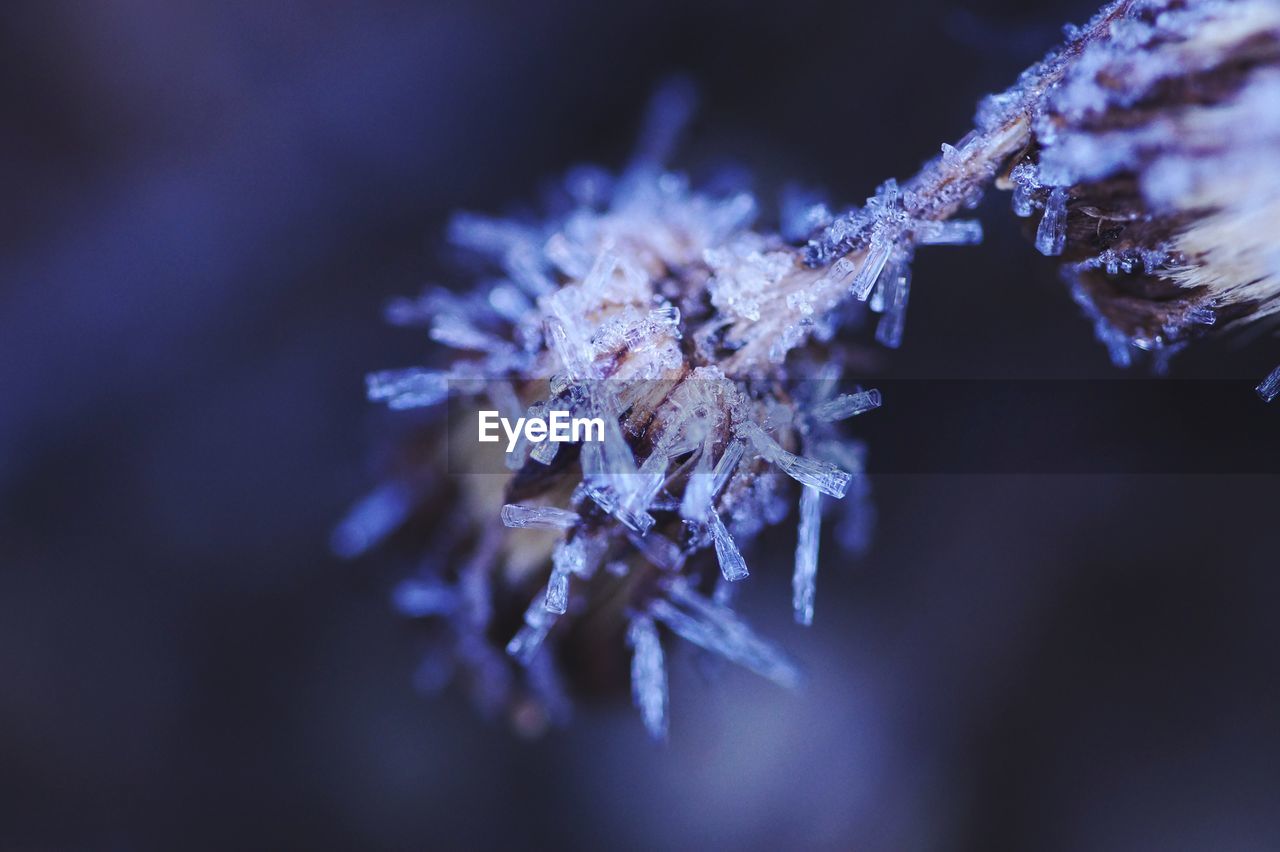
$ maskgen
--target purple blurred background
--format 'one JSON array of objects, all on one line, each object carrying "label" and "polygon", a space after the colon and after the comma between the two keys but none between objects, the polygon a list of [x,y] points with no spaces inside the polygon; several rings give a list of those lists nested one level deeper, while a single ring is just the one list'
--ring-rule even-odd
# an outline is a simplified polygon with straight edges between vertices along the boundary
[{"label": "purple blurred background", "polygon": [[[535,195],[540,181],[581,160],[621,163],[652,85],[672,70],[691,73],[705,96],[679,165],[705,170],[729,160],[751,170],[766,198],[790,178],[858,202],[885,176],[902,176],[966,130],[977,98],[1008,83],[1092,5],[918,0],[869,5],[790,2],[333,3],[11,2],[1,14],[0,394],[0,849],[450,848],[1265,849],[1280,847],[1280,648],[1274,475],[1175,475],[1243,433],[1274,463],[1276,448],[1256,426],[1267,415],[1248,390],[1277,360],[1273,343],[1210,344],[1178,361],[1172,378],[1212,379],[1241,397],[1194,430],[1163,396],[1115,412],[1113,434],[1133,448],[1150,435],[1190,461],[1168,473],[1064,475],[1000,471],[890,473],[877,478],[878,544],[856,563],[827,551],[813,629],[790,625],[788,531],[757,555],[746,608],[811,671],[811,687],[793,695],[737,670],[708,685],[676,654],[670,744],[654,747],[627,706],[583,706],[571,728],[530,744],[474,716],[459,695],[425,700],[410,687],[416,644],[386,604],[394,566],[340,563],[327,553],[328,528],[371,483],[371,452],[388,419],[362,400],[363,373],[422,360],[426,342],[380,324],[384,301],[448,276],[437,234],[452,209],[492,210]],[[1032,252],[1000,197],[984,203],[985,247],[921,254],[904,348],[884,361],[887,378],[1132,379],[1111,369],[1046,260]],[[900,459],[956,441],[996,459],[1020,431],[1050,446],[1074,424],[991,411],[979,394],[901,419],[890,396],[867,428],[872,452]]]}]

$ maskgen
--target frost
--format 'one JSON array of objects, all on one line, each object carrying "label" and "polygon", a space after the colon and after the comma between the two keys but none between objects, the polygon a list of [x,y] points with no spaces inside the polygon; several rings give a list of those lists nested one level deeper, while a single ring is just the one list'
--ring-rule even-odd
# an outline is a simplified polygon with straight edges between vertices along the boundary
[{"label": "frost", "polygon": [[[837,422],[880,406],[878,390],[836,395],[841,364],[831,361],[821,395],[812,396],[800,365],[813,363],[809,340],[832,341],[842,324],[867,315],[867,299],[882,316],[877,334],[888,346],[899,342],[909,287],[909,264],[917,244],[967,244],[982,237],[977,223],[927,215],[913,191],[888,180],[865,206],[835,217],[821,197],[793,195],[786,205],[783,235],[751,228],[759,204],[742,188],[701,192],[663,163],[692,102],[687,88],[660,97],[630,167],[616,177],[591,166],[569,171],[543,219],[458,215],[449,226],[452,242],[483,257],[488,275],[468,292],[436,287],[387,308],[392,323],[427,329],[435,344],[454,350],[455,360],[442,370],[413,369],[378,372],[367,377],[369,398],[397,409],[434,405],[452,396],[496,408],[507,417],[543,417],[553,410],[603,421],[603,439],[564,444],[520,438],[504,459],[505,481],[482,477],[416,477],[371,495],[334,534],[334,550],[354,556],[402,526],[449,569],[403,582],[392,595],[397,610],[435,622],[476,701],[489,711],[534,702],[553,720],[568,715],[557,662],[578,654],[540,653],[549,643],[580,642],[597,632],[553,628],[590,612],[626,618],[634,699],[649,733],[660,740],[667,732],[667,681],[658,621],[678,636],[787,686],[796,685],[800,674],[781,652],[755,634],[729,607],[733,587],[749,576],[745,554],[758,534],[799,510],[801,535],[794,579],[798,618],[811,618],[821,494],[866,500],[859,451],[838,451]],[[493,643],[514,599],[526,605],[522,622],[502,650]],[[528,550],[511,529],[547,530],[558,536],[549,550]],[[803,239],[832,248],[821,264],[809,265]],[[941,155],[951,169],[971,154],[962,144]],[[406,454],[414,463],[440,439],[426,436]],[[468,449],[450,434],[450,460],[465,463]],[[696,591],[715,577],[714,599]]]},{"label": "frost", "polygon": [[957,208],[975,205],[981,194],[982,179],[995,170],[995,162],[975,170],[972,153],[978,142],[970,135],[957,146],[943,145],[942,154],[903,186],[892,180],[884,182],[863,206],[841,214],[809,240],[805,252],[805,262],[812,267],[830,266],[827,273],[819,282],[846,283],[850,296],[859,301],[871,300],[873,312],[889,311],[876,336],[892,348],[901,342],[910,277],[909,268],[918,245],[968,245],[981,242],[983,234],[980,222],[950,219]]},{"label": "frost", "polygon": [[534,527],[538,528],[565,529],[575,526],[581,518],[576,512],[554,507],[540,507],[506,504],[501,508],[501,520],[506,527],[521,528]]},{"label": "frost", "polygon": [[981,243],[984,234],[981,223],[975,220],[949,220],[951,221],[923,223],[916,228],[915,233],[918,244],[923,245],[972,245]]},{"label": "frost", "polygon": [[800,497],[798,538],[793,584],[793,604],[797,622],[809,626],[813,619],[821,514],[821,494],[817,489],[805,486]]},{"label": "frost", "polygon": [[704,521],[710,509],[715,486],[715,478],[710,468],[710,453],[704,450],[700,453],[696,468],[690,474],[680,506],[680,514],[684,519],[698,522]]},{"label": "frost", "polygon": [[1280,393],[1280,365],[1257,386],[1257,394],[1266,402],[1272,402]]},{"label": "frost", "polygon": [[845,394],[821,404],[812,410],[812,416],[820,420],[832,421],[844,419],[864,413],[880,407],[882,403],[882,395],[876,388],[851,394]]},{"label": "frost", "polygon": [[524,618],[524,624],[506,646],[506,652],[524,665],[528,665],[543,643],[556,620],[556,614],[545,607],[544,602],[547,593],[545,590],[541,595],[537,596],[527,609]]},{"label": "frost", "polygon": [[1067,193],[1065,188],[1058,186],[1051,189],[1043,216],[1037,230],[1035,243],[1038,251],[1047,256],[1056,256],[1062,253],[1066,238],[1066,211]]},{"label": "frost", "polygon": [[748,570],[741,554],[731,535],[716,512],[712,511],[708,513],[707,521],[713,540],[715,549],[723,577],[730,582],[734,582],[744,579],[748,576]]},{"label": "frost", "polygon": [[[526,460],[530,455],[530,442],[524,430],[520,430],[515,447],[509,452],[505,454],[504,463],[509,470],[518,471],[524,466]],[[530,406],[524,415],[528,418],[546,419],[548,408],[545,402],[540,401]],[[552,453],[558,446],[557,442],[543,441],[536,444],[537,449],[547,445],[552,446]],[[505,506],[504,508],[504,524],[505,522]],[[546,464],[550,460],[541,463]]]},{"label": "frost", "polygon": [[[642,535],[646,533],[654,526],[655,518],[646,511],[630,508],[624,495],[620,495],[613,484],[586,485],[585,493],[601,508],[614,517],[629,529]],[[631,478],[626,476],[612,476],[610,477],[596,477],[614,483]]]},{"label": "frost", "polygon": [[519,288],[511,284],[500,284],[493,287],[488,294],[488,306],[501,318],[513,323],[522,322],[528,315],[532,307],[531,301]]},{"label": "frost", "polygon": [[[436,618],[477,702],[490,710],[528,700],[560,719],[566,710],[555,661],[579,654],[539,654],[559,619],[604,610],[628,624],[633,696],[649,733],[660,739],[667,731],[667,682],[659,627],[787,686],[800,680],[795,667],[730,609],[754,536],[789,516],[799,501],[792,602],[798,622],[812,622],[822,514],[827,509],[833,541],[855,553],[865,548],[875,519],[861,445],[840,435],[841,421],[881,406],[876,389],[838,395],[842,328],[879,313],[874,336],[887,348],[901,345],[917,250],[979,243],[983,227],[965,216],[991,184],[1010,191],[1017,216],[1040,216],[1034,245],[1044,255],[1072,258],[1062,266],[1072,293],[1117,365],[1150,351],[1158,368],[1194,334],[1236,321],[1243,306],[1253,317],[1280,313],[1280,254],[1275,248],[1280,172],[1270,167],[1280,150],[1280,74],[1259,58],[1276,44],[1280,13],[1270,0],[1178,3],[1155,1],[1110,5],[1006,90],[981,102],[972,133],[942,149],[908,181],[885,180],[861,206],[840,210],[813,193],[790,193],[782,205],[780,234],[751,227],[760,205],[741,185],[701,192],[665,162],[693,106],[692,89],[680,84],[658,96],[629,167],[617,176],[591,166],[573,168],[561,181],[544,217],[495,218],[463,213],[450,224],[450,239],[487,263],[486,277],[468,291],[435,288],[388,306],[391,323],[423,328],[458,357],[446,370],[390,370],[368,376],[368,398],[397,409],[436,405],[456,393],[514,413],[564,409],[605,422],[604,441],[571,446],[521,441],[509,456],[505,486],[426,482],[416,469],[361,501],[333,534],[334,551],[356,556],[403,526],[406,536],[431,528],[421,547],[458,568],[421,575],[396,587],[393,603],[408,616]],[[508,602],[537,589],[504,656],[492,641]],[[507,528],[550,529],[560,536],[549,552],[518,553]],[[1280,396],[1279,367],[1257,387],[1264,400]],[[1119,194],[1096,191],[1118,178],[1128,182]],[[553,641],[584,641],[576,630],[563,630]],[[1170,96],[1184,97],[1176,109],[1155,109]],[[435,506],[466,507],[436,519]],[[1225,70],[1233,85],[1215,88]]]},{"label": "frost", "polygon": [[888,348],[898,348],[901,344],[910,290],[911,270],[909,263],[903,263],[896,273],[885,297],[884,314],[877,326],[876,340]]},{"label": "frost", "polygon": [[1035,166],[1029,163],[1022,163],[1011,169],[1010,180],[1013,186],[1011,203],[1014,212],[1017,216],[1025,218],[1032,215],[1034,209],[1033,191],[1039,188]]},{"label": "frost", "polygon": [[688,123],[697,104],[697,91],[690,81],[677,77],[659,90],[650,104],[644,123],[644,129],[638,141],[631,165],[635,172],[659,167],[670,157],[681,132]]},{"label": "frost", "polygon": [[497,354],[509,352],[513,348],[511,344],[479,329],[465,316],[454,314],[437,314],[431,322],[430,338],[435,341],[451,348]]},{"label": "frost", "polygon": [[735,440],[728,445],[718,462],[713,472],[713,482],[711,492],[712,496],[720,492],[734,472],[745,453],[745,443]]},{"label": "frost", "polygon": [[637,615],[632,618],[628,631],[628,643],[633,651],[631,666],[631,679],[633,699],[647,731],[655,740],[665,740],[667,733],[667,715],[668,695],[666,670],[661,642],[652,619],[644,615]]},{"label": "frost", "polygon": [[843,497],[848,487],[851,475],[830,462],[799,456],[782,448],[755,423],[744,424],[743,431],[760,456],[776,465],[785,473],[802,484],[812,486],[824,493],[837,498]]},{"label": "frost", "polygon": [[792,187],[784,192],[780,206],[780,227],[783,238],[794,243],[803,241],[816,231],[830,225],[833,216],[828,205],[820,195],[811,191],[802,191]]},{"label": "frost", "polygon": [[376,545],[403,523],[412,507],[411,493],[403,484],[393,482],[382,485],[357,503],[333,532],[331,539],[331,547],[337,555],[346,558],[354,558]]},{"label": "frost", "polygon": [[685,556],[679,545],[659,533],[652,533],[642,536],[635,533],[629,533],[629,539],[633,545],[650,563],[667,572],[677,572],[684,566]]},{"label": "frost", "polygon": [[441,582],[415,579],[402,581],[395,589],[392,598],[394,607],[403,614],[409,617],[423,617],[449,614],[455,611],[458,605],[458,596],[455,589]]},{"label": "frost", "polygon": [[861,266],[851,286],[851,291],[854,297],[860,301],[865,301],[871,293],[871,289],[875,285],[893,250],[893,245],[888,239],[882,239],[878,240],[874,238]]},{"label": "frost", "polygon": [[[588,378],[592,353],[591,345],[577,334],[577,325],[574,321],[567,324],[561,317],[553,314],[545,319],[547,345],[559,356],[560,362],[570,381],[580,382]],[[559,309],[559,302],[550,302]]]},{"label": "frost", "polygon": [[569,591],[568,587],[569,573],[560,566],[555,566],[552,571],[544,601],[545,610],[561,615],[567,611]]},{"label": "frost", "polygon": [[697,594],[680,581],[670,583],[670,600],[658,598],[649,605],[652,616],[665,624],[684,639],[787,687],[794,688],[800,684],[800,674],[792,662],[771,644],[761,639],[727,607]]},{"label": "frost", "polygon": [[449,395],[449,376],[444,372],[414,368],[376,372],[366,376],[367,397],[371,401],[387,403],[390,408],[398,410],[431,406],[443,401]]},{"label": "frost", "polygon": [[831,463],[795,455],[784,451],[777,463],[783,471],[804,485],[814,488],[823,493],[836,498],[844,497],[852,476]]},{"label": "frost", "polygon": [[553,462],[560,448],[560,443],[548,440],[544,440],[537,443],[529,453],[529,457],[536,462],[544,466],[549,465]]},{"label": "frost", "polygon": [[569,599],[569,579],[573,574],[588,580],[592,576],[605,549],[599,540],[579,533],[569,541],[561,540],[554,546],[552,558],[552,568],[547,587],[542,597],[542,603],[545,610],[558,615],[567,612]]}]

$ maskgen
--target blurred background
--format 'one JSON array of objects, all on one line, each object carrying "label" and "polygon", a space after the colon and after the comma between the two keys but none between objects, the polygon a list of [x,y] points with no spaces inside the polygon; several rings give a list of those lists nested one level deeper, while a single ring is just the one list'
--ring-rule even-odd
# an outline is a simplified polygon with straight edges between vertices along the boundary
[{"label": "blurred background", "polygon": [[[1166,381],[1114,371],[1047,261],[1034,253],[1001,196],[983,203],[984,247],[921,252],[903,350],[884,359],[886,408],[865,419],[880,520],[874,549],[856,562],[826,548],[813,629],[790,624],[788,530],[755,554],[745,610],[808,668],[811,686],[792,695],[739,670],[708,683],[674,654],[671,743],[655,747],[626,705],[583,705],[571,727],[529,743],[474,715],[459,694],[424,699],[411,688],[417,645],[386,602],[396,571],[375,559],[343,564],[327,552],[330,527],[374,481],[369,459],[388,418],[363,401],[363,373],[424,360],[426,340],[380,323],[386,299],[450,277],[438,234],[453,209],[492,211],[536,196],[540,182],[577,162],[623,163],[651,87],[672,70],[692,75],[704,100],[677,164],[698,173],[730,163],[751,171],[766,201],[789,179],[858,203],[886,176],[903,177],[967,129],[977,98],[1006,84],[1094,10],[1090,0],[1029,5],[988,0],[817,3],[558,0],[554,3],[72,2],[8,3],[0,14],[0,235],[0,849],[408,848],[1276,849],[1280,844],[1280,578],[1276,570],[1277,418],[1250,391],[1278,358],[1274,340],[1208,344],[1180,358]],[[1069,404],[993,405],[985,387],[1069,388]]]}]

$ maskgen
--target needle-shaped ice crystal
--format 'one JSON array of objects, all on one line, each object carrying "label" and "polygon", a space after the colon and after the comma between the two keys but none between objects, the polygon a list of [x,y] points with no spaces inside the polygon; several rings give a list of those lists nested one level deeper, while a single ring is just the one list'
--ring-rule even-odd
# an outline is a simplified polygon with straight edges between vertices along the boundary
[{"label": "needle-shaped ice crystal", "polygon": [[575,315],[575,306],[563,290],[539,300],[546,314],[544,321],[544,330],[546,342],[549,348],[558,355],[562,366],[569,379],[574,382],[580,382],[590,378],[594,351],[581,326],[581,318]]},{"label": "needle-shaped ice crystal", "polygon": [[851,286],[852,295],[860,301],[864,301],[868,298],[893,252],[894,244],[887,238],[873,239],[865,258]]},{"label": "needle-shaped ice crystal", "polygon": [[783,449],[775,462],[782,470],[801,484],[813,487],[825,494],[838,498],[843,498],[849,486],[851,474],[828,462],[792,454]]},{"label": "needle-shaped ice crystal", "polygon": [[1266,402],[1272,402],[1280,393],[1280,366],[1277,366],[1258,386],[1256,390],[1259,396]]},{"label": "needle-shaped ice crystal", "polygon": [[711,492],[711,498],[719,493],[723,488],[735,471],[745,452],[745,442],[738,440],[734,440],[726,447],[713,472],[713,482]]},{"label": "needle-shaped ice crystal", "polygon": [[637,615],[632,618],[628,631],[628,643],[633,651],[631,665],[631,684],[634,703],[639,711],[646,729],[655,740],[665,740],[667,733],[667,714],[668,696],[667,677],[661,641],[652,618],[646,615]]},{"label": "needle-shaped ice crystal", "polygon": [[547,610],[556,613],[563,613],[567,610],[569,591],[569,575],[588,577],[594,572],[596,562],[603,552],[597,539],[582,535],[578,535],[570,540],[558,542],[553,550],[552,559],[552,570],[544,603]]},{"label": "needle-shaped ice crystal", "polygon": [[698,522],[704,521],[710,508],[715,481],[715,477],[711,469],[709,452],[704,450],[699,457],[694,469],[689,476],[682,499],[680,509],[681,516],[687,520]]},{"label": "needle-shaped ice crystal", "polygon": [[[613,481],[602,484],[586,484],[584,491],[596,504],[623,523],[626,527],[643,535],[653,527],[656,519],[645,510],[631,510],[623,501],[616,489],[616,482],[629,477],[606,477]],[[583,446],[593,446],[589,443]],[[632,473],[631,478],[636,477]]]},{"label": "needle-shaped ice crystal", "polygon": [[528,665],[540,647],[556,621],[557,615],[545,608],[544,601],[546,594],[545,590],[535,597],[525,612],[523,625],[506,646],[506,653],[524,665]]},{"label": "needle-shaped ice crystal", "polygon": [[397,585],[392,596],[393,604],[398,611],[409,617],[422,617],[449,614],[457,608],[459,600],[457,590],[441,582],[418,579],[408,579]]},{"label": "needle-shaped ice crystal", "polygon": [[738,547],[716,511],[708,511],[707,520],[713,539],[716,553],[723,576],[727,581],[734,582],[744,579],[748,576],[748,570]]},{"label": "needle-shaped ice crystal", "polygon": [[501,508],[501,519],[505,526],[515,528],[532,528],[565,529],[575,526],[580,520],[578,513],[556,507],[544,507],[507,504]]},{"label": "needle-shaped ice crystal", "polygon": [[548,586],[544,601],[545,609],[551,613],[562,614],[567,611],[569,588],[569,573],[557,566],[553,570],[549,580]]},{"label": "needle-shaped ice crystal", "polygon": [[1037,230],[1035,243],[1037,250],[1046,256],[1054,256],[1062,254],[1066,239],[1066,216],[1067,190],[1062,187],[1053,187],[1047,200],[1043,216]]},{"label": "needle-shaped ice crystal", "polygon": [[945,221],[922,223],[914,230],[916,239],[920,245],[970,245],[982,243],[983,233],[981,223],[975,220],[950,220]]},{"label": "needle-shaped ice crystal", "polygon": [[801,680],[800,672],[776,647],[760,638],[727,607],[707,599],[688,588],[686,584],[678,581],[671,584],[671,599],[655,599],[650,606],[650,613],[684,639],[789,688],[797,687]]},{"label": "needle-shaped ice crystal", "polygon": [[[515,471],[522,468],[526,460],[530,456],[531,444],[525,432],[521,430],[517,438],[515,447],[509,452],[505,454],[505,466],[509,469]],[[529,406],[525,416],[529,418],[545,418],[547,411],[547,405],[545,401],[539,401]],[[555,446],[556,442],[545,441],[540,443],[547,443]]]},{"label": "needle-shaped ice crystal", "polygon": [[821,515],[821,494],[817,489],[806,486],[802,491],[799,507],[798,539],[793,584],[793,604],[797,622],[809,626],[813,619],[815,592],[815,580],[817,571]]},{"label": "needle-shaped ice crystal", "polygon": [[542,465],[550,465],[555,458],[560,448],[560,442],[554,441],[548,439],[535,443],[529,454],[530,458]]},{"label": "needle-shaped ice crystal", "polygon": [[411,492],[402,484],[393,482],[383,485],[361,499],[350,511],[331,536],[331,547],[336,554],[344,558],[356,557],[380,542],[403,522],[412,508]]},{"label": "needle-shaped ice crystal", "polygon": [[813,411],[813,416],[819,420],[830,421],[840,420],[855,416],[880,407],[882,403],[882,396],[880,391],[875,388],[851,394],[844,394],[820,404]]},{"label": "needle-shaped ice crystal", "polygon": [[893,281],[886,294],[884,313],[876,328],[876,340],[888,348],[898,348],[901,344],[911,284],[911,267],[909,263],[900,264],[895,273]]},{"label": "needle-shaped ice crystal", "polygon": [[454,349],[484,352],[494,354],[510,351],[512,347],[509,343],[493,335],[478,329],[466,316],[449,313],[436,315],[432,322],[430,334],[432,340]]},{"label": "needle-shaped ice crystal", "polygon": [[629,534],[629,539],[639,552],[654,565],[666,571],[673,572],[680,570],[684,563],[684,555],[680,547],[672,540],[656,532],[641,536],[633,532]]},{"label": "needle-shaped ice crystal", "polygon": [[370,401],[385,402],[390,408],[398,410],[431,406],[443,401],[449,395],[449,379],[445,372],[416,368],[381,371],[369,374],[366,378],[367,397]]}]

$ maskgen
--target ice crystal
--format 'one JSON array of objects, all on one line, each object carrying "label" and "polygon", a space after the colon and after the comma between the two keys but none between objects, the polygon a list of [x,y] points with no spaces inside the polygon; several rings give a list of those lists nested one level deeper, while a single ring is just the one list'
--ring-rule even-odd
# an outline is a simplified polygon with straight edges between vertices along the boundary
[{"label": "ice crystal", "polygon": [[1066,239],[1067,193],[1064,187],[1053,187],[1045,203],[1045,209],[1036,233],[1036,248],[1042,254],[1048,256],[1060,255],[1064,249]]},{"label": "ice crystal", "polygon": [[784,686],[797,686],[802,676],[795,664],[771,643],[758,637],[729,607],[707,598],[690,589],[682,579],[668,583],[669,598],[656,598],[649,607],[652,615],[686,640],[726,658]]},{"label": "ice crystal", "polygon": [[549,591],[544,590],[542,594],[535,597],[526,611],[524,618],[524,624],[506,646],[506,652],[522,664],[527,666],[539,649],[556,620],[556,613],[544,606],[544,601]]},{"label": "ice crystal", "polygon": [[366,378],[367,394],[370,400],[385,402],[394,409],[432,406],[445,399],[449,392],[448,376],[440,371],[417,369],[384,371],[371,374]]},{"label": "ice crystal", "polygon": [[910,288],[911,272],[909,264],[904,264],[896,271],[887,288],[888,292],[884,298],[883,315],[877,326],[876,339],[885,346],[891,348],[898,348],[901,344]]},{"label": "ice crystal", "polygon": [[1258,386],[1256,390],[1259,396],[1266,402],[1270,402],[1280,395],[1280,366],[1277,366]]},{"label": "ice crystal", "polygon": [[628,643],[633,649],[631,672],[633,699],[648,732],[657,740],[665,739],[667,732],[667,706],[668,702],[667,679],[662,644],[655,625],[649,616],[637,615],[631,619],[628,635]]},{"label": "ice crystal", "polygon": [[514,528],[537,527],[560,529],[568,529],[577,525],[580,520],[578,513],[554,507],[534,507],[511,504],[505,504],[501,510],[501,518],[505,526]]},{"label": "ice crystal", "polygon": [[422,617],[434,615],[447,615],[454,611],[458,603],[457,591],[437,580],[422,580],[413,579],[404,581],[397,586],[393,595],[393,603],[396,609],[409,617]]},{"label": "ice crystal", "polygon": [[410,489],[402,482],[388,482],[367,495],[353,507],[331,536],[331,547],[337,555],[347,558],[358,556],[385,538],[405,521],[411,512],[415,499]]},{"label": "ice crystal", "polygon": [[882,396],[879,390],[873,389],[850,394],[843,394],[814,408],[811,415],[821,420],[840,420],[867,412],[879,407],[882,403]]},{"label": "ice crystal", "polygon": [[738,547],[719,516],[713,509],[708,512],[709,525],[722,575],[726,581],[733,582],[745,579],[748,575],[748,570]]},{"label": "ice crystal", "polygon": [[796,552],[796,561],[793,579],[793,603],[797,622],[807,625],[811,624],[814,612],[815,582],[818,564],[819,535],[821,516],[821,494],[817,489],[807,486],[803,489],[799,509],[798,542]]},{"label": "ice crystal", "polygon": [[544,605],[547,611],[561,615],[567,611],[569,593],[568,588],[569,572],[561,567],[557,566],[553,568],[544,600]]}]

